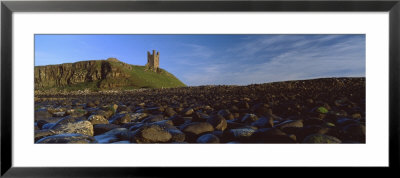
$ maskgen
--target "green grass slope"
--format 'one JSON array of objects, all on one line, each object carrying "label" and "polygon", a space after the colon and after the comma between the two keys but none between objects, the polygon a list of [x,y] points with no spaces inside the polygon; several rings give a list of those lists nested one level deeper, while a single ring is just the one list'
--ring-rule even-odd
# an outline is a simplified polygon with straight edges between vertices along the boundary
[{"label": "green grass slope", "polygon": [[[47,87],[39,89],[40,90],[68,91],[87,90],[93,91],[110,90],[125,90],[145,88],[166,88],[183,87],[187,86],[172,74],[163,69],[159,68],[157,72],[148,69],[144,66],[132,65],[117,61],[106,60],[110,63],[112,69],[120,72],[122,76],[116,77],[108,77],[105,79],[99,80],[68,85],[60,87]],[[97,60],[95,67],[101,70],[101,65],[105,60]]]},{"label": "green grass slope", "polygon": [[[130,64],[119,62],[110,62],[113,68],[117,68],[121,70],[125,73],[131,77],[125,78],[126,84],[123,88],[124,89],[150,88],[165,88],[178,87],[182,87],[187,86],[172,74],[163,69],[159,68],[158,73],[150,70],[146,70],[145,66],[130,65],[130,67],[125,66]],[[107,79],[102,81],[104,83],[111,82],[109,83],[115,82],[111,79]]]}]

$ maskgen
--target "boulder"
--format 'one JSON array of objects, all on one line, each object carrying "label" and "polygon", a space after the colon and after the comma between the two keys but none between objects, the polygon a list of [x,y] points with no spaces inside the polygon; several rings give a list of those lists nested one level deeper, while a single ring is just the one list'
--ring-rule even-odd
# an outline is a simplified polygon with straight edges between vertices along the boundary
[{"label": "boulder", "polygon": [[93,126],[90,121],[80,121],[76,122],[65,122],[67,123],[59,122],[57,123],[53,126],[50,129],[54,131],[55,133],[60,134],[71,133],[75,133],[92,136],[94,135]]},{"label": "boulder", "polygon": [[182,115],[185,116],[189,116],[193,114],[194,112],[193,108],[186,108],[186,109],[182,111]]},{"label": "boulder", "polygon": [[182,125],[180,130],[186,135],[186,141],[191,142],[191,143],[196,142],[197,139],[200,135],[214,131],[214,128],[210,123],[206,122],[193,122],[188,124]]},{"label": "boulder", "polygon": [[156,124],[146,124],[134,131],[131,136],[130,141],[132,143],[166,143],[171,141],[172,137],[171,133],[164,127]]},{"label": "boulder", "polygon": [[165,109],[164,114],[169,117],[171,117],[177,114],[175,110],[173,108],[169,107]]},{"label": "boulder", "polygon": [[132,113],[130,114],[131,120],[132,122],[141,121],[149,115],[146,113]]},{"label": "boulder", "polygon": [[227,127],[227,122],[224,117],[223,117],[219,115],[216,115],[207,119],[207,122],[211,124],[214,128],[216,130],[224,131]]},{"label": "boulder", "polygon": [[49,129],[55,125],[57,123],[48,123],[44,124],[41,128],[42,129]]},{"label": "boulder", "polygon": [[109,122],[113,124],[121,125],[123,124],[130,123],[131,121],[131,115],[126,113],[127,114],[116,114],[112,117],[111,118]]},{"label": "boulder", "polygon": [[40,120],[46,120],[46,122],[48,118],[52,117],[52,114],[47,111],[49,110],[45,109],[39,109],[35,111],[35,121]]},{"label": "boulder", "polygon": [[38,128],[41,129],[42,129],[43,126],[48,123],[47,121],[43,120],[38,120],[36,123]]},{"label": "boulder", "polygon": [[294,127],[297,128],[302,128],[303,126],[303,121],[301,120],[289,120],[285,121],[273,127],[278,128],[282,130],[286,128]]},{"label": "boulder", "polygon": [[251,122],[251,126],[254,126],[258,128],[270,128],[274,126],[274,120],[270,117],[260,117],[259,119],[252,123]]},{"label": "boulder", "polygon": [[174,126],[179,126],[185,123],[191,122],[192,121],[192,117],[183,117],[175,115],[176,116],[174,116],[168,119],[172,121]]},{"label": "boulder", "polygon": [[201,135],[197,140],[197,143],[219,143],[220,141],[218,137],[212,134],[203,134],[205,135]]},{"label": "boulder", "polygon": [[341,143],[341,140],[335,137],[322,134],[312,134],[314,135],[310,135],[306,137],[303,141],[303,143]]},{"label": "boulder", "polygon": [[91,115],[90,117],[89,115],[88,121],[90,121],[93,125],[100,124],[109,124],[109,121],[102,115]]},{"label": "boulder", "polygon": [[204,122],[210,117],[206,114],[201,112],[194,112],[192,117],[192,121],[195,122]]},{"label": "boulder", "polygon": [[247,142],[251,142],[250,139],[252,135],[256,132],[256,130],[252,128],[245,127],[243,128],[231,129],[225,132],[224,131],[223,137],[223,141],[226,142],[232,141]]},{"label": "boulder", "polygon": [[254,114],[246,114],[246,116],[245,114],[241,120],[242,123],[251,123],[258,120],[259,118]]},{"label": "boulder", "polygon": [[98,110],[93,113],[91,114],[97,115],[101,115],[105,117],[107,119],[108,119],[114,114],[113,111],[109,110],[106,111],[102,110]]},{"label": "boulder", "polygon": [[46,129],[44,130],[36,130],[34,133],[34,140],[36,143],[39,139],[49,136],[57,134],[55,132],[51,130]]},{"label": "boulder", "polygon": [[277,128],[264,128],[262,129],[258,129],[252,136],[252,142],[259,143],[294,143],[293,139],[291,138],[285,133],[279,129]]},{"label": "boulder", "polygon": [[210,123],[206,122],[193,122],[182,126],[181,129],[184,133],[188,133],[196,135],[199,135],[207,132],[211,132],[215,130],[214,129],[212,125]]},{"label": "boulder", "polygon": [[[69,133],[65,134],[61,134],[49,136],[43,138],[37,141],[36,143],[96,143],[96,141],[94,138],[94,137],[86,135],[73,133]],[[86,122],[88,122],[87,120]]]},{"label": "boulder", "polygon": [[97,124],[93,126],[94,134],[95,135],[99,135],[109,131],[116,128],[119,128],[119,126],[114,124]]}]

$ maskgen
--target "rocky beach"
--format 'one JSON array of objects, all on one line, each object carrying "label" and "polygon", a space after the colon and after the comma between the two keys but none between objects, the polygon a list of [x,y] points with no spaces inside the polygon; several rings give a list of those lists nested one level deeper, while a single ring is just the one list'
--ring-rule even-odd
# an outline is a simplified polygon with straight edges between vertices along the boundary
[{"label": "rocky beach", "polygon": [[34,143],[41,143],[186,143],[316,143],[365,143],[366,136],[365,131],[365,78],[323,78],[318,79],[278,82],[240,86],[224,85],[166,88],[160,89],[143,89],[112,91],[103,91],[91,92],[87,91],[57,92],[35,91]]}]

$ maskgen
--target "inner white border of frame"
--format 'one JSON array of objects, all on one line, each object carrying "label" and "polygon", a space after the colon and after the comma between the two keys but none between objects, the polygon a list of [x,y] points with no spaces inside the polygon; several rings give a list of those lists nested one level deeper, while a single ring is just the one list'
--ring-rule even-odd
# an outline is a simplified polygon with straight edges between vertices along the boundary
[{"label": "inner white border of frame", "polygon": [[[195,13],[191,12],[169,13],[142,12],[138,13],[22,13],[16,12],[13,16],[13,104],[13,121],[13,167],[79,167],[94,166],[98,167],[185,166],[388,166],[388,13],[330,13],[326,12],[304,13],[289,13],[237,12]],[[33,122],[34,110],[33,92],[34,84],[33,68],[34,64],[34,34],[366,34],[366,79],[367,83],[366,110],[367,130],[366,144],[340,144],[336,145],[324,144],[205,144],[111,144],[33,144],[34,132]]]}]

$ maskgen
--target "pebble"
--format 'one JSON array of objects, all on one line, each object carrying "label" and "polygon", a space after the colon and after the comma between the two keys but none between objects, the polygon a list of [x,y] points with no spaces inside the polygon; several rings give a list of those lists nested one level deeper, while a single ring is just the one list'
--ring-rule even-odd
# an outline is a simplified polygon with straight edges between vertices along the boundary
[{"label": "pebble", "polygon": [[[60,94],[55,93],[35,94],[35,141],[49,137],[47,142],[70,143],[128,143],[276,143],[305,143],[309,142],[365,143],[365,78],[330,78],[310,80],[280,82],[242,86],[207,86],[140,90],[130,91],[100,92],[86,93],[84,98],[79,94],[66,93]],[[76,136],[73,140],[71,134],[78,134],[87,136]],[[120,129],[122,134],[111,134]]]}]

